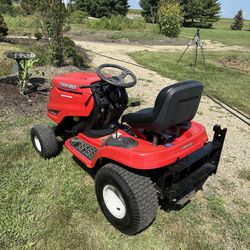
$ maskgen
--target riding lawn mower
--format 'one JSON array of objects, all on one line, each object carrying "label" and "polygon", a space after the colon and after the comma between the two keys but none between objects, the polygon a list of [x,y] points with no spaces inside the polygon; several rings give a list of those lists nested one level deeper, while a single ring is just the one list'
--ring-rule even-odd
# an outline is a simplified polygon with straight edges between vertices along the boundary
[{"label": "riding lawn mower", "polygon": [[[221,129],[220,125],[215,125],[213,139],[210,143],[204,126],[194,121],[203,91],[203,85],[199,81],[191,80],[179,82],[163,88],[157,96],[154,107],[143,109],[133,113],[123,114],[126,108],[140,106],[139,102],[129,103],[128,95],[126,89],[136,85],[137,79],[133,72],[121,66],[112,64],[105,64],[98,67],[96,72],[86,72],[68,73],[56,76],[52,79],[52,83],[47,110],[49,118],[57,125],[50,127],[36,124],[31,130],[31,137],[34,148],[41,157],[49,159],[61,153],[62,144],[88,169],[92,171],[95,182],[96,195],[100,208],[107,219],[115,228],[128,235],[134,235],[141,232],[151,225],[155,218],[158,210],[159,202],[165,201],[168,205],[184,206],[198,190],[201,190],[204,183],[211,175],[216,173],[227,129]],[[120,74],[112,74],[105,72],[112,69],[118,70]]]}]

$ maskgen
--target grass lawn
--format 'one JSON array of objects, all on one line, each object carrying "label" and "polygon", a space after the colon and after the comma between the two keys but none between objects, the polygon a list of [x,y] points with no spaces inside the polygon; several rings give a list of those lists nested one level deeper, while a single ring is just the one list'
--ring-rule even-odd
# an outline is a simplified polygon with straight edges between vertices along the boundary
[{"label": "grass lawn", "polygon": [[[200,34],[201,32],[201,39],[204,40],[218,41],[226,45],[233,46],[243,46],[250,47],[250,31],[243,30],[241,31],[237,31],[231,30],[228,28],[218,29],[220,28],[215,28],[213,29],[201,29]],[[180,37],[184,38],[193,37],[196,31],[196,28],[188,28],[182,27]]]},{"label": "grass lawn", "polygon": [[246,73],[235,70],[228,69],[217,63],[221,58],[236,55],[244,55],[236,52],[205,52],[207,60],[207,69],[205,70],[200,58],[196,72],[194,74],[189,65],[194,61],[194,53],[187,53],[183,58],[183,59],[175,70],[174,67],[182,52],[169,53],[155,52],[149,52],[145,51],[143,52],[136,52],[129,55],[138,63],[145,66],[150,69],[153,70],[166,77],[178,80],[193,79],[199,80],[204,83],[206,92],[221,99],[227,103],[232,105],[250,114],[250,104],[249,100],[250,92],[250,77],[249,73]]}]

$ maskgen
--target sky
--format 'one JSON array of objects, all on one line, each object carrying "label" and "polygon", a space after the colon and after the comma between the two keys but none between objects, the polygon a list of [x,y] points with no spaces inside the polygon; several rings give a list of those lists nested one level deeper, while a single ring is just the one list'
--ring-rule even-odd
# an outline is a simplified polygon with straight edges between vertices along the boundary
[{"label": "sky", "polygon": [[[246,19],[250,19],[250,0],[236,0],[238,1],[232,0],[220,0],[221,4],[221,16],[230,18],[235,16],[239,9],[242,9],[244,13],[244,18]],[[131,7],[136,9],[140,8],[139,4],[139,0],[129,0],[129,3]]]}]

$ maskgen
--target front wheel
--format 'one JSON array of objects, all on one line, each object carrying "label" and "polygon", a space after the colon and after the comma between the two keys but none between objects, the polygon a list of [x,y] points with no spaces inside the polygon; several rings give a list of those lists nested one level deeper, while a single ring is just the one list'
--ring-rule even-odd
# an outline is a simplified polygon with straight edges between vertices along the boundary
[{"label": "front wheel", "polygon": [[136,234],[147,228],[153,221],[155,219],[158,207],[158,200],[155,188],[154,187],[150,178],[136,174],[124,169],[121,167],[114,164],[107,164],[98,171],[95,178],[96,196],[101,209],[108,221],[115,227],[123,233],[130,235]]},{"label": "front wheel", "polygon": [[35,125],[31,130],[31,138],[33,146],[37,153],[41,156],[46,159],[49,159],[56,156],[60,153],[60,147],[55,134],[52,128],[42,125]]}]

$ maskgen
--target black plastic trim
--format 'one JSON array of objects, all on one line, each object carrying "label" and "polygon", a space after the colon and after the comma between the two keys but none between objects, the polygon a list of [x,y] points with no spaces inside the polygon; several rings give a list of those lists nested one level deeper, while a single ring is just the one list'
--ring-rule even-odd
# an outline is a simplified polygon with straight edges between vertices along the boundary
[{"label": "black plastic trim", "polygon": [[160,198],[163,199],[167,198],[170,203],[175,203],[183,197],[188,193],[193,190],[198,190],[202,188],[202,186],[209,176],[216,173],[218,166],[227,130],[226,128],[222,130],[219,125],[215,125],[213,129],[214,133],[213,141],[208,143],[203,147],[184,158],[175,162],[175,163],[169,166],[167,172],[163,176],[158,179],[157,185],[160,190]]}]

